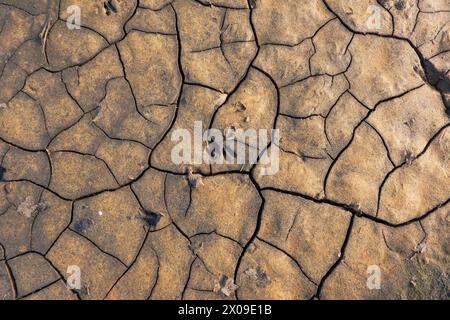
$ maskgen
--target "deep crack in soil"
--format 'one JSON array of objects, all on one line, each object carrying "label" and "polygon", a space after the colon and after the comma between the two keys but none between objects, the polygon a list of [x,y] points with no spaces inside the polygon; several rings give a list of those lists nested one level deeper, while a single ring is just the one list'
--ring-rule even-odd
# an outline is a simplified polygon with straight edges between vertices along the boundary
[{"label": "deep crack in soil", "polygon": [[[26,1],[0,0],[0,300],[24,299],[447,299],[450,291],[450,126],[450,3],[446,0],[280,0],[48,0]],[[239,141],[233,134],[239,129],[279,129],[280,140],[266,140],[255,161],[241,164],[174,163],[172,152],[178,143],[172,138],[181,128],[193,135],[195,123],[224,133],[224,138],[254,149],[251,140]],[[263,157],[279,149],[279,171],[269,175]],[[224,148],[219,153],[233,157],[237,151]],[[79,269],[80,287],[70,286]],[[216,142],[208,137],[207,146]]]}]

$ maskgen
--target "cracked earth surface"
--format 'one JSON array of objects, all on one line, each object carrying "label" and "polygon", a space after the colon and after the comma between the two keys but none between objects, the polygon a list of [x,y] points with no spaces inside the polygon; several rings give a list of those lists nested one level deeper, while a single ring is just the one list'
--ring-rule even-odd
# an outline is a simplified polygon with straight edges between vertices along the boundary
[{"label": "cracked earth surface", "polygon": [[[52,1],[0,0],[0,299],[448,299],[450,290],[450,182],[450,131],[449,124],[450,82],[450,2],[446,0],[301,0],[100,0],[70,0]],[[171,133],[178,128],[191,129],[194,121],[201,121],[205,128],[259,128],[280,130],[280,172],[271,176],[261,175],[264,165],[175,165],[170,158],[172,147]],[[67,268],[73,264],[82,268],[82,289],[66,289]],[[371,291],[367,285],[367,267],[375,265],[381,269],[381,289]],[[66,28],[69,5],[81,7],[81,29]],[[369,6],[379,8],[381,27],[372,31],[367,24]],[[200,180],[194,188],[189,178]]]}]

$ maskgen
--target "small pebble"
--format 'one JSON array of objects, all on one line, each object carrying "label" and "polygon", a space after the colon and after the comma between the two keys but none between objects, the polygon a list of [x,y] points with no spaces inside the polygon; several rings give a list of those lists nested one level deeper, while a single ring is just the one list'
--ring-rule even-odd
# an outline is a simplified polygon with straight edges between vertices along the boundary
[{"label": "small pebble", "polygon": [[241,112],[245,111],[247,108],[243,103],[239,102],[237,108],[238,111]]}]

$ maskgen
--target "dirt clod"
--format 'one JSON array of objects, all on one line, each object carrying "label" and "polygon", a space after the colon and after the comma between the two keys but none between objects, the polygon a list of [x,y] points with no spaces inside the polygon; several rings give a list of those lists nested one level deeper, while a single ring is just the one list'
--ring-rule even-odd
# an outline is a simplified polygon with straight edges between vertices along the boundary
[{"label": "dirt clod", "polygon": [[47,208],[46,204],[42,202],[36,203],[33,198],[33,197],[29,196],[21,203],[20,203],[17,209],[17,212],[22,215],[28,218],[30,218],[34,217]]},{"label": "dirt clod", "polygon": [[252,268],[247,269],[244,273],[250,278],[255,281],[258,287],[263,287],[267,285],[270,281],[270,279],[266,273],[262,268],[258,266],[256,269]]},{"label": "dirt clod", "polygon": [[[257,300],[288,299],[447,299],[449,266],[450,130],[450,5],[447,0],[89,0],[16,1],[0,1],[0,258],[0,298],[53,299],[222,299]],[[80,266],[83,288],[79,292],[67,290],[64,281],[56,280],[72,266]],[[367,290],[367,276],[378,266],[381,272],[381,290]]]},{"label": "dirt clod", "polygon": [[218,280],[216,279],[214,283],[214,289],[213,291],[217,293],[219,292],[223,294],[228,297],[232,295],[239,287],[235,284],[233,279],[228,277],[224,275],[220,275],[219,279]]},{"label": "dirt clod", "polygon": [[187,179],[188,179],[189,186],[193,188],[199,188],[199,187],[204,185],[202,175],[198,174],[194,174],[191,168],[188,171]]}]

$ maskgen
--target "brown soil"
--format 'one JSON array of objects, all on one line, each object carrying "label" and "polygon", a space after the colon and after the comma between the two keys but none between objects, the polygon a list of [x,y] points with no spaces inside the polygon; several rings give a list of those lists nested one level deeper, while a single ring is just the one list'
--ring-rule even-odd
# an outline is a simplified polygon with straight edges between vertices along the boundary
[{"label": "brown soil", "polygon": [[[448,299],[450,290],[450,120],[450,5],[448,0],[306,0],[59,0],[0,0],[0,299]],[[172,131],[182,128],[192,130],[194,121],[201,121],[204,128],[280,129],[280,172],[264,176],[264,164],[226,165],[176,165],[171,161]],[[82,287],[73,291],[66,288],[68,266],[80,266]],[[69,29],[65,20],[71,19],[70,4],[81,8],[81,29]],[[368,286],[373,265],[380,269],[380,289]],[[375,30],[369,22],[375,15],[379,25]]]}]

